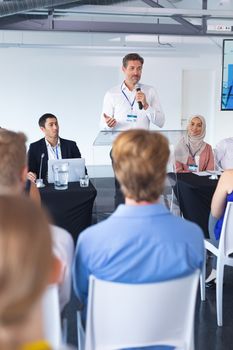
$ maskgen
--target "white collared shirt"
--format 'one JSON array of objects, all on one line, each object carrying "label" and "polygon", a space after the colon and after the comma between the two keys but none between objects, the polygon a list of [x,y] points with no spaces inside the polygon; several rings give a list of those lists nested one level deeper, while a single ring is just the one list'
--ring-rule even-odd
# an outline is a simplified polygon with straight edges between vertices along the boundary
[{"label": "white collared shirt", "polygon": [[[105,95],[103,103],[103,109],[101,117],[101,129],[114,130],[125,130],[135,128],[149,129],[150,122],[160,127],[163,127],[165,121],[165,117],[160,104],[158,95],[154,88],[150,86],[142,84],[138,84],[142,92],[146,95],[146,99],[149,106],[146,110],[142,109],[142,110],[139,109],[137,101],[133,102],[135,98],[136,90],[130,91],[127,87],[123,81],[122,85],[119,85],[109,90]],[[103,115],[104,113],[109,116],[115,118],[117,122],[116,126],[113,128],[109,128],[106,123]],[[135,118],[128,118],[129,114],[135,116]]]},{"label": "white collared shirt", "polygon": [[62,159],[61,149],[60,144],[60,138],[58,138],[58,141],[56,146],[52,146],[45,138],[45,140],[47,148],[48,155],[48,159]]},{"label": "white collared shirt", "polygon": [[221,168],[225,170],[226,169],[233,169],[233,137],[229,138],[227,138],[220,141],[216,146],[215,153],[217,165]]}]

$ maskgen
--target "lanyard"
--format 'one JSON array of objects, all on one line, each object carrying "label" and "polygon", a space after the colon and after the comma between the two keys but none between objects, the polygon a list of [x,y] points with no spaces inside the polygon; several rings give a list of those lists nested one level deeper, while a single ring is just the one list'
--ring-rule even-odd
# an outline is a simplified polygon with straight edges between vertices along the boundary
[{"label": "lanyard", "polygon": [[200,150],[202,146],[193,154],[192,152],[189,144],[186,144],[187,147],[189,151],[189,153],[194,161],[195,159],[196,154],[200,151]]},{"label": "lanyard", "polygon": [[123,87],[123,83],[122,82],[121,89],[121,90],[126,99],[130,105],[132,111],[133,110],[134,102],[135,104],[136,96],[134,99],[132,103],[130,101],[128,97],[123,90],[122,85]]},{"label": "lanyard", "polygon": [[58,144],[56,147],[52,147],[52,149],[56,157],[56,159],[59,159],[58,150]]}]

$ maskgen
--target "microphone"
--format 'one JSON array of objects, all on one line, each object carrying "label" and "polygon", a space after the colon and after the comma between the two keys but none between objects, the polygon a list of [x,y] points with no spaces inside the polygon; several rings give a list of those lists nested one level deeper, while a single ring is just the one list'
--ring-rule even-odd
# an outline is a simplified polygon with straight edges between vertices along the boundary
[{"label": "microphone", "polygon": [[38,189],[39,188],[45,187],[44,183],[43,182],[43,178],[42,180],[41,175],[42,169],[43,159],[45,155],[43,152],[41,155],[40,165],[39,172],[39,177],[36,181],[36,185]]},{"label": "microphone", "polygon": [[[143,108],[142,102],[140,101],[138,101],[138,104],[139,110],[142,110]],[[141,89],[137,84],[136,89],[137,93],[139,91],[141,91]]]}]

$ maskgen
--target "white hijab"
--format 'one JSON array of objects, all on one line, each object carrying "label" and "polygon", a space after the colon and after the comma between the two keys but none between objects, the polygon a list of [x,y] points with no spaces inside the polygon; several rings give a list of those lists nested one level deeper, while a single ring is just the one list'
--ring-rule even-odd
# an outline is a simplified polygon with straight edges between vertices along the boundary
[{"label": "white hijab", "polygon": [[[181,139],[178,143],[175,148],[175,159],[180,162],[184,164],[187,164],[188,158],[190,154],[190,150],[192,154],[192,155],[196,156],[201,154],[206,145],[205,141],[204,143],[204,139],[206,132],[206,124],[205,119],[203,116],[199,115],[193,115],[188,121],[186,133]],[[189,133],[189,128],[191,123],[194,118],[198,118],[201,120],[202,124],[202,129],[200,135],[195,136],[191,136]]]}]

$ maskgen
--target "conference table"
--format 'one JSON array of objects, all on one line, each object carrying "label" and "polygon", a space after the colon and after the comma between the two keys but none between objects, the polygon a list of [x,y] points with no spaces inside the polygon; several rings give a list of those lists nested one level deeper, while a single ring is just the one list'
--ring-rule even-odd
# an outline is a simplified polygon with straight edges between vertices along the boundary
[{"label": "conference table", "polygon": [[205,237],[207,238],[209,237],[208,228],[208,222],[209,216],[212,197],[216,188],[218,180],[213,180],[209,179],[210,175],[206,176],[199,176],[192,173],[178,173],[172,176],[176,176],[176,184],[174,189],[183,217],[198,224],[203,230]]},{"label": "conference table", "polygon": [[73,182],[69,183],[67,190],[54,190],[54,184],[47,184],[45,188],[40,188],[40,192],[42,204],[48,211],[51,216],[54,223],[55,224],[66,229],[69,233],[70,232],[75,242],[77,240],[79,233],[87,227],[91,225],[92,221],[92,212],[94,201],[96,197],[97,192],[90,180],[88,187],[80,187],[79,182]]}]

